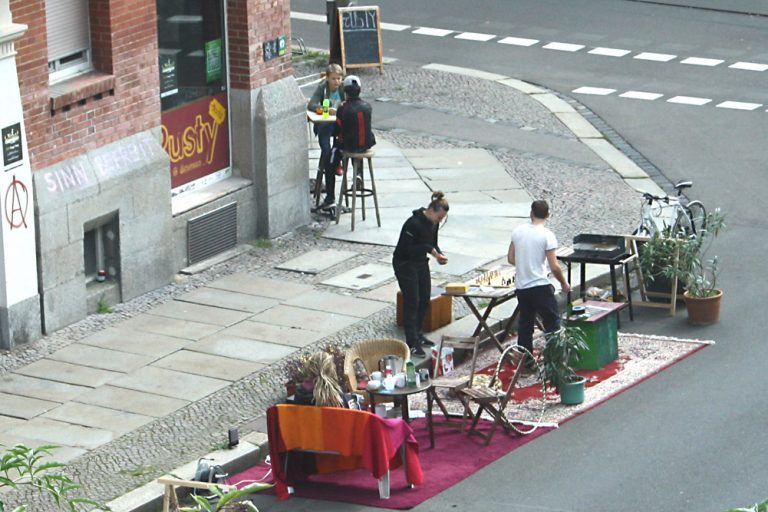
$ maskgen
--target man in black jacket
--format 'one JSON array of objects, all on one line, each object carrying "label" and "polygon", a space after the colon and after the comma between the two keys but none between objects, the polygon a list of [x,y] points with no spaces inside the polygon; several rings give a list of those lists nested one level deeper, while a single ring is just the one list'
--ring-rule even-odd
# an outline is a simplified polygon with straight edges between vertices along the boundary
[{"label": "man in black jacket", "polygon": [[337,131],[339,147],[343,150],[353,152],[365,152],[377,143],[371,127],[372,108],[369,104],[360,98],[361,86],[360,79],[354,75],[348,75],[343,81],[342,85],[346,100],[337,111]]}]

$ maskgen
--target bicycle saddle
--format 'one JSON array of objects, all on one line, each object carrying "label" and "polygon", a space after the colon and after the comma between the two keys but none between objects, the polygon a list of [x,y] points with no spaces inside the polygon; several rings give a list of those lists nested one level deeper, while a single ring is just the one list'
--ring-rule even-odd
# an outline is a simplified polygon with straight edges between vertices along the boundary
[{"label": "bicycle saddle", "polygon": [[674,188],[679,191],[683,190],[683,189],[692,187],[693,183],[691,180],[681,180],[674,185]]}]

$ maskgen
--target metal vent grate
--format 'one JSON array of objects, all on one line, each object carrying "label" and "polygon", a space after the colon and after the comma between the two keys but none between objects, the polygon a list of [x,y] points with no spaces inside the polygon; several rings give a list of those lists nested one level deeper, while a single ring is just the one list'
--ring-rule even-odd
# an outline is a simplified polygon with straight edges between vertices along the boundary
[{"label": "metal vent grate", "polygon": [[191,265],[233,248],[237,246],[237,203],[233,202],[205,214],[189,220],[187,226],[187,234],[188,264]]}]

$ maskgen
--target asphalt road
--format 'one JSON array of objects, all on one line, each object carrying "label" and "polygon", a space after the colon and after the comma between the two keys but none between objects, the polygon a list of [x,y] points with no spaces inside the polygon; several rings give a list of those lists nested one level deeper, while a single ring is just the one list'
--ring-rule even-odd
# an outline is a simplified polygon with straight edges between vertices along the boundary
[{"label": "asphalt road", "polygon": [[[517,451],[423,505],[418,510],[470,509],[601,511],[720,511],[768,497],[768,401],[765,390],[768,349],[763,327],[758,321],[768,294],[763,274],[767,223],[763,211],[768,183],[764,150],[768,126],[768,70],[759,71],[768,61],[768,2],[757,1],[530,0],[526,1],[390,0],[382,5],[382,21],[411,26],[403,31],[383,31],[385,55],[422,64],[437,62],[503,74],[540,84],[577,98],[611,125],[671,179],[692,178],[696,184],[690,195],[727,211],[728,227],[713,249],[724,264],[720,282],[726,293],[720,323],[703,329],[687,326],[684,312],[671,319],[659,310],[640,309],[631,330],[690,338],[715,339],[717,343]],[[293,19],[293,32],[311,46],[327,47],[327,27],[319,22]],[[322,14],[326,5],[318,0],[292,0],[292,11]],[[418,26],[452,31],[444,36],[414,34]],[[702,106],[667,101],[676,97],[707,99]],[[454,37],[466,33],[494,36],[488,42]],[[614,90],[607,95],[583,94],[584,87]],[[655,99],[637,99],[637,92],[661,95]],[[507,37],[517,38],[512,45],[498,42]]]}]

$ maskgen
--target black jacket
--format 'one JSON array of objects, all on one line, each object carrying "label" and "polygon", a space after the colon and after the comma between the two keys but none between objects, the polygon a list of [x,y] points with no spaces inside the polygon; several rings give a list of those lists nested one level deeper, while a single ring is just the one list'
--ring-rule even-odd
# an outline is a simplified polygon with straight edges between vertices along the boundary
[{"label": "black jacket", "polygon": [[438,245],[438,226],[430,221],[424,214],[425,209],[423,207],[412,211],[413,215],[405,221],[401,230],[398,242],[393,255],[393,264],[404,263],[408,262],[415,263],[422,263],[428,261],[428,256],[434,248],[440,253],[442,252]]},{"label": "black jacket", "polygon": [[337,126],[336,133],[338,137],[339,146],[345,151],[358,152],[365,152],[377,143],[371,127],[372,110],[370,105],[361,99],[357,98],[348,98],[346,102],[340,106],[337,112]]}]

